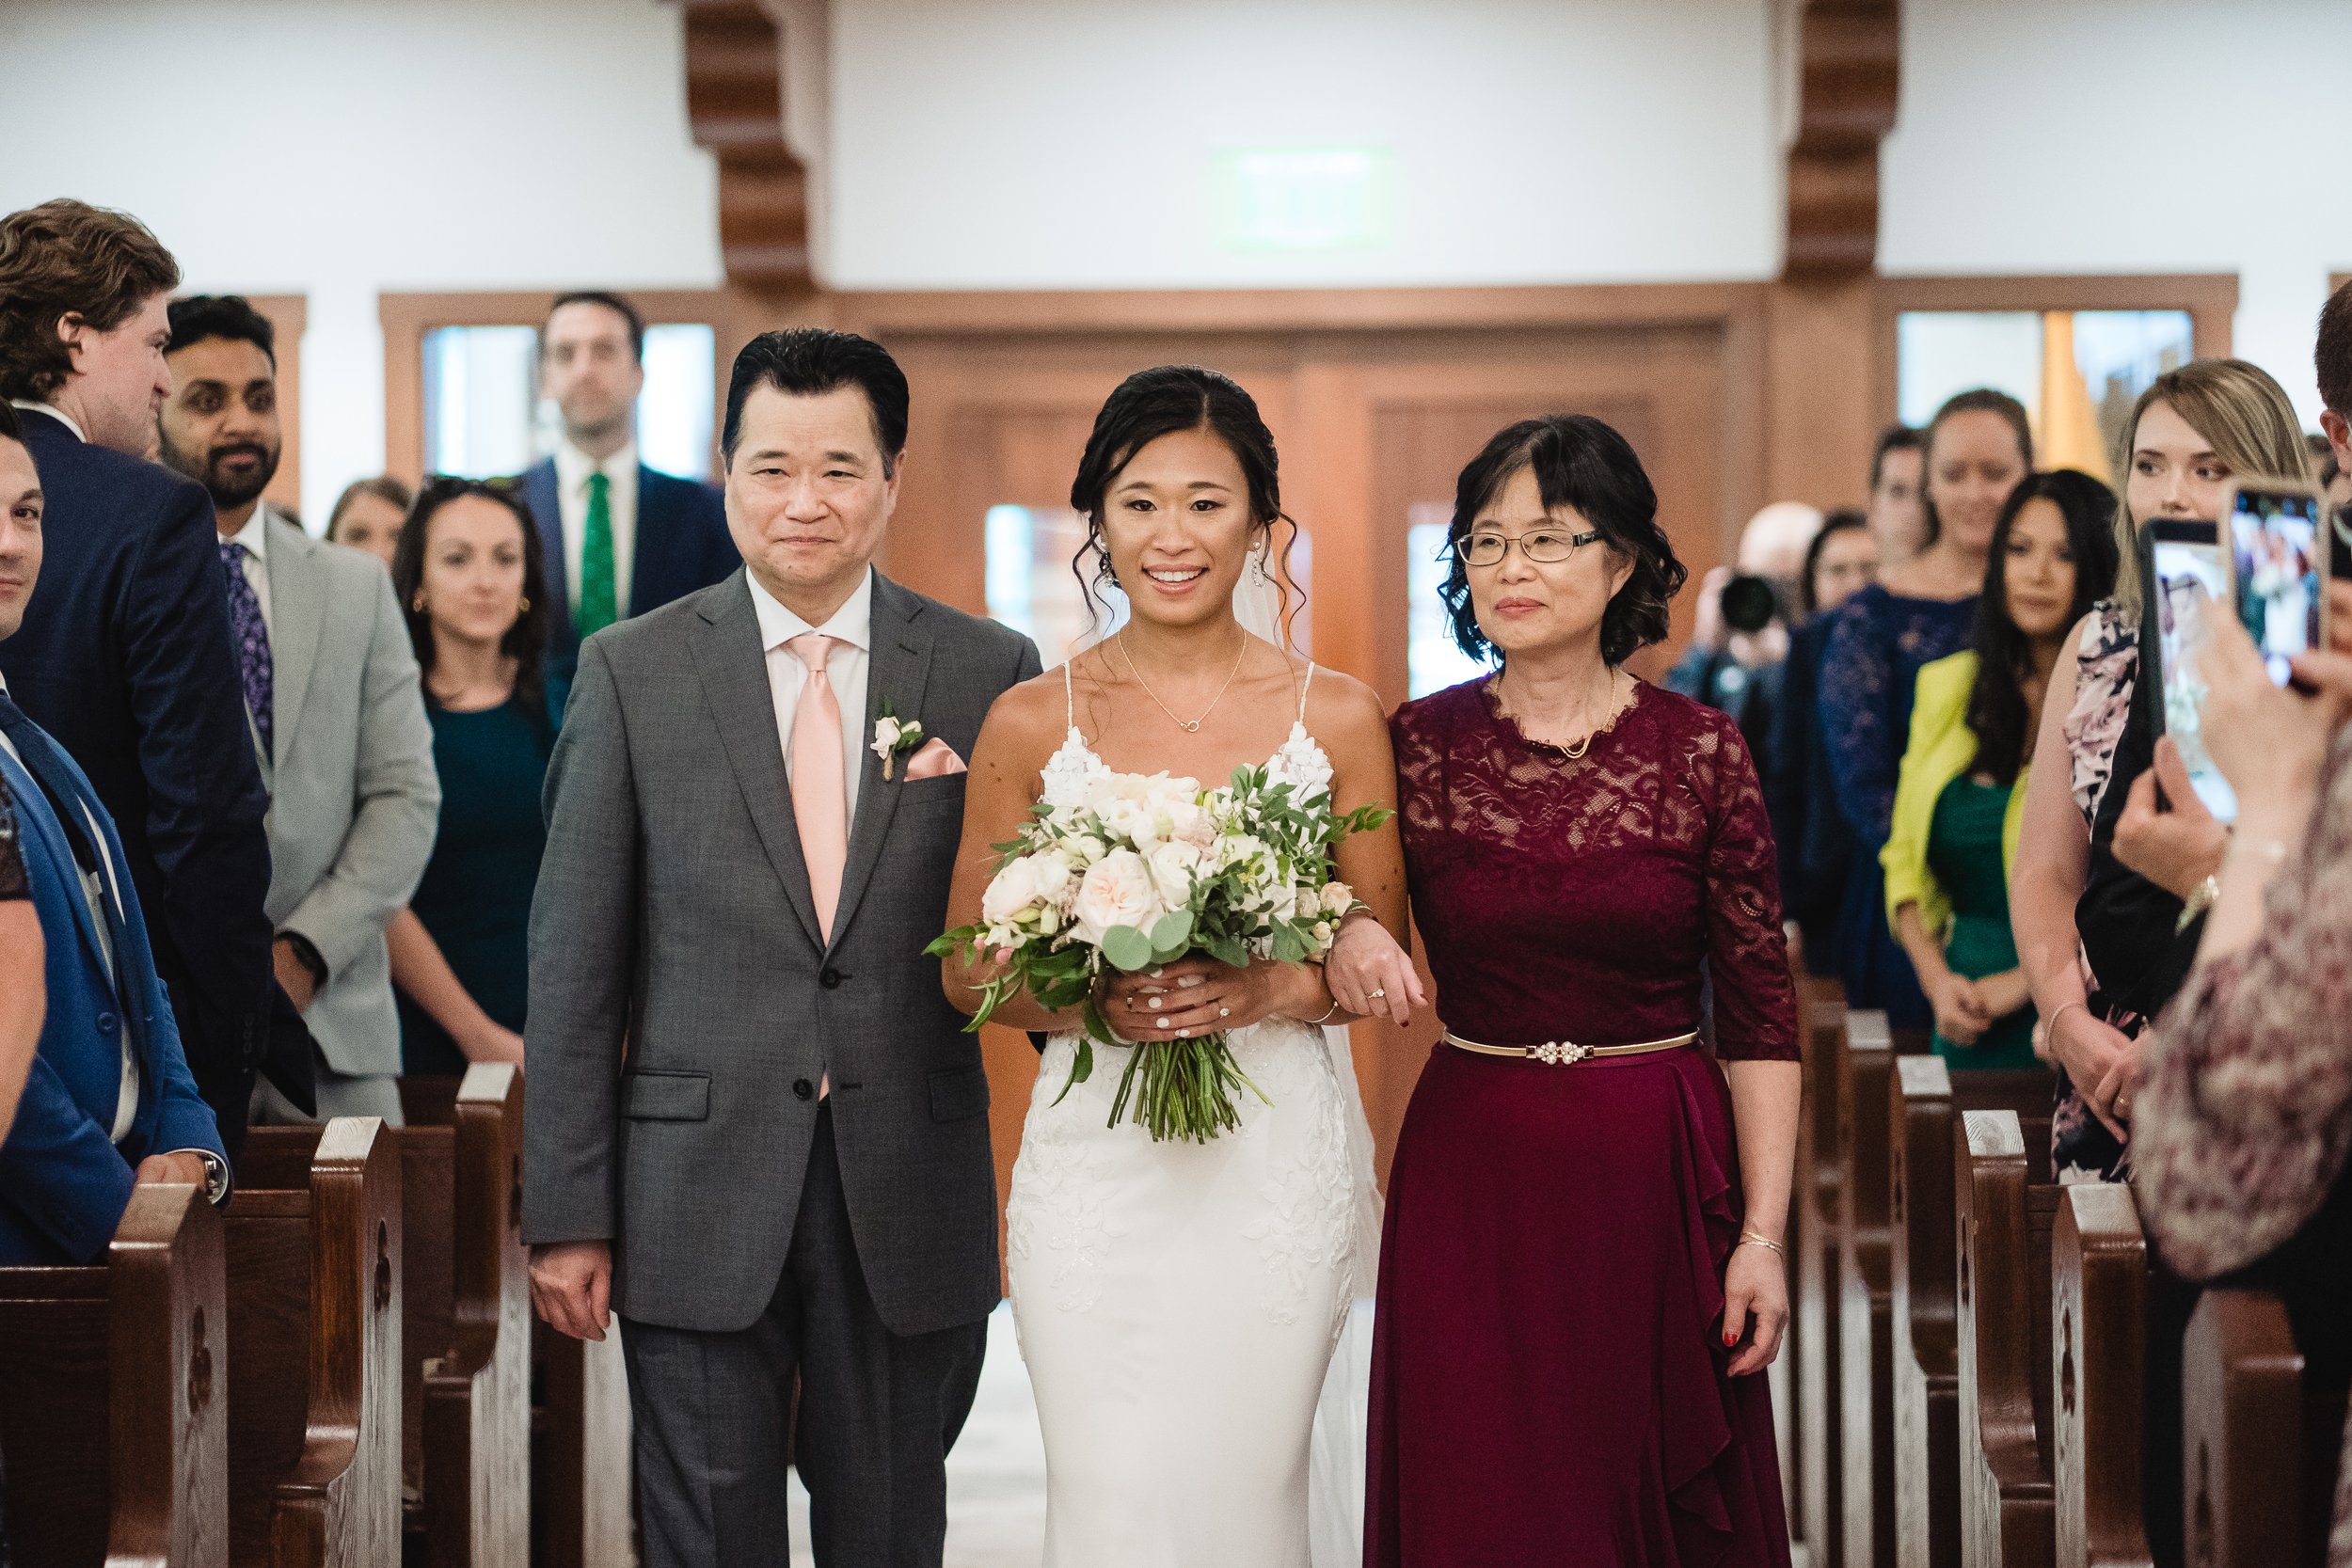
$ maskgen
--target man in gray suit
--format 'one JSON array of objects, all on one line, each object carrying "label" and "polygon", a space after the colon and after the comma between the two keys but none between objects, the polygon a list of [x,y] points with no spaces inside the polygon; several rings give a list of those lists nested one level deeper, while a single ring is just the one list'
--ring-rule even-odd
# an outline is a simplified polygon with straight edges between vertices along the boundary
[{"label": "man in gray suit", "polygon": [[[387,574],[371,555],[315,541],[262,499],[282,452],[271,324],[239,296],[196,296],[170,304],[172,391],[159,416],[163,460],[208,489],[216,513],[222,577],[249,721],[270,801],[267,830],[273,872],[264,909],[276,933],[273,956],[278,980],[317,1041],[317,1116],[371,1115],[399,1125],[400,1036],[384,929],[413,891],[434,846],[440,795],[416,659]],[[266,1082],[255,1089],[255,1121],[310,1120]]]},{"label": "man in gray suit", "polygon": [[[550,830],[532,916],[524,1212],[537,1309],[562,1332],[596,1339],[618,1314],[633,1403],[644,1552],[651,1568],[785,1562],[787,1430],[795,1374],[802,1389],[792,1451],[809,1491],[816,1558],[828,1568],[939,1568],[946,1528],[944,1460],[971,1404],[999,1279],[987,1082],[977,1040],[944,999],[926,944],[942,931],[965,796],[961,768],[996,695],[1041,670],[1029,640],[898,587],[870,568],[898,493],[909,403],[905,377],[881,346],[849,334],[806,328],[756,338],[735,361],[722,436],[727,520],[745,571],[587,640],[546,788]],[[924,749],[885,758],[872,745],[884,715],[922,724]]]}]

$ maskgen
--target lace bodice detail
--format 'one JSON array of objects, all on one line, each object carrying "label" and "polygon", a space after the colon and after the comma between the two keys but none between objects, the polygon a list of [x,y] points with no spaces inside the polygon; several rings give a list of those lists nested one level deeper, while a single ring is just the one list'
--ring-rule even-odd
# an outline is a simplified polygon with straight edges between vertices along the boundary
[{"label": "lace bodice detail", "polygon": [[1834,792],[1840,813],[1866,848],[1873,854],[1887,840],[1900,760],[1908,743],[1910,717],[1919,669],[1967,646],[1978,605],[1977,597],[1949,602],[1899,596],[1874,583],[1857,594],[1834,613],[1819,678],[1817,708],[1829,756]]},{"label": "lace bodice detail", "polygon": [[1690,1028],[1700,1018],[1702,969],[1712,975],[1717,1052],[1725,1058],[1797,1056],[1794,1001],[1781,917],[1773,844],[1756,768],[1737,726],[1725,715],[1651,686],[1577,757],[1524,738],[1481,679],[1404,705],[1391,720],[1399,772],[1402,828],[1412,899],[1447,1026],[1470,1038],[1501,1045],[1560,1039],[1607,1045],[1663,1037]]},{"label": "lace bodice detail", "polygon": [[[1067,728],[1064,740],[1041,768],[1041,800],[1053,807],[1080,805],[1093,781],[1114,776],[1114,772],[1094,751],[1076,721],[1069,664],[1064,664]],[[1327,795],[1334,771],[1327,754],[1304,725],[1306,696],[1316,668],[1311,663],[1300,689],[1299,711],[1285,740],[1264,763],[1271,781],[1294,785],[1294,799],[1302,801]]]}]

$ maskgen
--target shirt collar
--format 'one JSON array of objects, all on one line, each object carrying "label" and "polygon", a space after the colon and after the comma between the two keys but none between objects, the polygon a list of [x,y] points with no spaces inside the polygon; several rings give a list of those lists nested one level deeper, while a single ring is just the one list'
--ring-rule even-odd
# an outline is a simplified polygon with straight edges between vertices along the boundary
[{"label": "shirt collar", "polygon": [[822,626],[814,627],[771,594],[752,573],[746,573],[761,634],[763,651],[773,651],[793,638],[814,630],[847,642],[862,650],[870,651],[873,574],[869,566],[846,600]]},{"label": "shirt collar", "polygon": [[257,562],[266,563],[267,502],[258,502],[246,522],[232,534],[224,536],[223,543],[233,543],[242,546]]},{"label": "shirt collar", "polygon": [[10,403],[15,407],[45,415],[62,424],[86,445],[89,437],[77,421],[54,405],[29,399],[11,399]]},{"label": "shirt collar", "polygon": [[578,449],[569,439],[559,441],[553,456],[560,486],[565,493],[584,488],[591,475],[601,472],[617,483],[624,474],[633,481],[638,464],[638,451],[633,439],[600,462]]}]

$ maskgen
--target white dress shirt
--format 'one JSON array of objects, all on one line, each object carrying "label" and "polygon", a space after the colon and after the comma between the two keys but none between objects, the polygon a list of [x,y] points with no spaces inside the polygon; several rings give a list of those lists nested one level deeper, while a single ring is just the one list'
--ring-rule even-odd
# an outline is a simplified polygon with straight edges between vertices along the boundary
[{"label": "white dress shirt", "polygon": [[[117,961],[104,900],[113,898],[118,918],[125,918],[104,832],[85,803],[81,809],[91,846],[101,856],[106,880],[75,863],[85,900],[91,917],[107,978],[119,994],[123,990],[117,978]],[[141,1084],[137,1060],[128,1030],[126,1001],[118,1032],[120,1065],[120,1083],[118,1103],[110,1131],[110,1140],[118,1143],[129,1134],[135,1119]],[[24,757],[5,733],[0,731],[0,749],[21,767],[24,767]],[[8,691],[5,677],[0,675],[0,695]]]},{"label": "white dress shirt", "polygon": [[785,645],[793,638],[814,630],[838,640],[830,651],[825,671],[842,717],[847,813],[853,821],[863,760],[868,746],[866,724],[870,657],[873,578],[870,566],[845,601],[822,626],[813,627],[771,594],[752,573],[746,574],[760,631],[780,742],[784,749],[787,779],[795,764],[790,751],[794,719],[809,673],[798,655]]},{"label": "white dress shirt", "polygon": [[233,533],[222,537],[222,542],[239,545],[245,548],[240,563],[244,576],[255,594],[262,619],[264,632],[274,634],[272,601],[266,558],[268,504],[263,501],[257,503],[247,521]]},{"label": "white dress shirt", "polygon": [[553,452],[570,614],[576,618],[580,600],[584,539],[590,477],[598,471],[606,474],[613,555],[616,614],[628,618],[633,581],[633,549],[638,509],[639,454],[633,440],[599,463],[565,440]]}]

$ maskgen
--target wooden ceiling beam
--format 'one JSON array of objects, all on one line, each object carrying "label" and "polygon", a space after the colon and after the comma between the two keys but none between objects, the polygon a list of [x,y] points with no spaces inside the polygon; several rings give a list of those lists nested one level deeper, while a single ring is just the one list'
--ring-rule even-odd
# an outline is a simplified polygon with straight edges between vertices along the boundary
[{"label": "wooden ceiling beam", "polygon": [[1786,276],[1797,278],[1826,279],[1867,275],[1875,269],[1879,206],[1881,142],[1896,121],[1899,76],[1899,0],[1801,0],[1796,133],[1788,157]]},{"label": "wooden ceiling beam", "polygon": [[678,0],[683,18],[687,111],[694,141],[713,154],[718,171],[720,243],[728,283],[761,292],[802,292],[814,286],[810,258],[808,172],[785,135],[782,46],[776,24],[758,0]]}]

